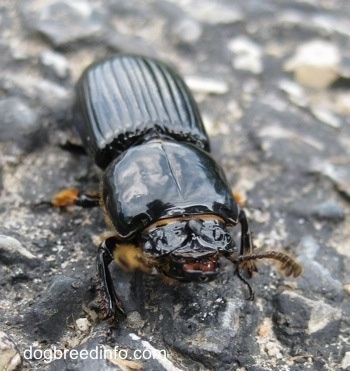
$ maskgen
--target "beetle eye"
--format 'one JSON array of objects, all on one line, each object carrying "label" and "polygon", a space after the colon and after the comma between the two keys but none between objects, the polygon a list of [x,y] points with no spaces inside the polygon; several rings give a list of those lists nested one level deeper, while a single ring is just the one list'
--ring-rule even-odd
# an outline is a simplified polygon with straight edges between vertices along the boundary
[{"label": "beetle eye", "polygon": [[213,232],[214,238],[217,241],[223,240],[225,236],[225,232],[224,234],[221,228],[220,230],[218,227],[215,227]]},{"label": "beetle eye", "polygon": [[234,244],[231,235],[229,234],[224,226],[219,225],[217,221],[206,221],[203,226],[198,237],[198,241],[201,245],[220,250],[224,250],[227,251],[233,248]]}]

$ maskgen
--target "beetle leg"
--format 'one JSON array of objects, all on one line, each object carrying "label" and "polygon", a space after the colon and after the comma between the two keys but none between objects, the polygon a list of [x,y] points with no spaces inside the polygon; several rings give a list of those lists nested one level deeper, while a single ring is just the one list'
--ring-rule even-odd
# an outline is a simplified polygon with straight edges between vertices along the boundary
[{"label": "beetle leg", "polygon": [[86,150],[83,145],[79,143],[74,140],[68,139],[67,139],[60,143],[59,145],[61,149],[80,155],[88,155],[87,151]]},{"label": "beetle leg", "polygon": [[55,194],[50,203],[53,207],[66,207],[72,205],[79,206],[85,208],[89,208],[99,206],[99,193],[91,194],[85,194],[81,193],[75,188],[67,188]]},{"label": "beetle leg", "polygon": [[126,317],[125,313],[122,307],[121,302],[118,297],[115,291],[111,275],[108,268],[113,259],[113,250],[117,247],[116,243],[117,241],[115,237],[108,238],[100,244],[98,249],[97,264],[98,275],[100,287],[99,288],[103,309],[105,312],[105,319],[114,319],[117,312],[124,317]]},{"label": "beetle leg", "polygon": [[85,208],[89,208],[96,207],[100,205],[100,198],[98,193],[94,194],[85,194],[79,193],[77,198],[75,199],[74,204],[74,205],[79,206]]},{"label": "beetle leg", "polygon": [[[239,215],[239,221],[241,225],[241,237],[240,254],[241,256],[250,255],[252,254],[253,250],[252,238],[251,233],[246,215],[243,209],[241,209]],[[252,276],[254,272],[257,272],[257,268],[255,264],[251,261],[247,261],[244,265],[245,270],[250,278]]]},{"label": "beetle leg", "polygon": [[242,276],[240,271],[239,266],[238,266],[236,270],[236,273],[239,279],[248,287],[249,293],[249,298],[248,296],[247,300],[252,301],[254,300],[254,292],[251,286],[247,280]]},{"label": "beetle leg", "polygon": [[240,255],[242,255],[251,254],[253,250],[251,236],[251,234],[248,222],[246,215],[243,209],[241,209],[239,213],[239,222],[241,225],[241,240]]},{"label": "beetle leg", "polygon": [[100,205],[100,197],[98,193],[99,192],[86,194],[80,192],[75,188],[66,188],[55,194],[50,201],[45,200],[37,203],[32,206],[34,210],[35,209],[42,206],[48,206],[64,208],[73,205],[79,206],[85,208],[90,208],[95,207]]}]

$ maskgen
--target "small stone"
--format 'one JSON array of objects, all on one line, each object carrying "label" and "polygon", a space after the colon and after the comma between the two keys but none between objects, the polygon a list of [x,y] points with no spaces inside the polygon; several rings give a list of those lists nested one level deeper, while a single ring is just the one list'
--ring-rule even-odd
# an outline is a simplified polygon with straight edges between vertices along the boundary
[{"label": "small stone", "polygon": [[319,332],[324,329],[333,322],[339,322],[342,317],[342,313],[340,309],[331,306],[327,304],[322,301],[312,301],[311,312],[311,316],[308,325],[308,330],[309,334],[313,334]]},{"label": "small stone", "polygon": [[343,288],[346,294],[350,296],[350,283],[348,284],[344,284]]},{"label": "small stone", "polygon": [[[36,76],[23,73],[18,74],[14,74],[8,77],[8,83],[11,87],[11,89],[21,90],[23,96],[36,104],[41,103],[42,112],[54,110],[66,116],[68,107],[71,105],[73,92],[65,88],[59,84],[46,79],[40,78]],[[37,126],[41,128],[41,123],[37,116],[35,116],[35,121],[33,117],[30,122],[35,122],[36,126],[32,123],[33,129]],[[13,109],[10,105],[9,109],[11,113],[16,107],[12,100],[10,102],[14,107]],[[8,99],[18,100],[20,98],[6,98],[5,102]],[[4,102],[4,109],[6,115],[6,105]],[[2,108],[0,103],[0,114]],[[17,124],[14,121],[12,125]],[[9,117],[13,119],[13,116]],[[32,115],[36,113],[32,113]]]},{"label": "small stone", "polygon": [[324,265],[315,260],[319,256],[320,246],[312,236],[304,236],[297,247],[296,246],[295,252],[297,256],[297,260],[302,264],[303,268],[302,274],[298,279],[296,283],[298,288],[306,293],[312,289],[312,293],[317,293],[323,297],[333,301],[340,301],[344,299],[343,285],[341,281],[333,276],[332,272],[339,271],[339,260],[334,257],[334,259],[329,260],[327,266]]},{"label": "small stone", "polygon": [[241,12],[230,4],[231,5],[220,4],[222,3],[216,3],[209,1],[205,1],[201,0],[195,4],[196,8],[196,12],[193,12],[195,17],[200,20],[207,23],[214,24],[231,24],[236,23],[242,20],[243,16]]},{"label": "small stone", "polygon": [[54,110],[67,110],[67,109],[71,103],[72,94],[66,89],[46,79],[39,81],[37,87],[36,86],[38,96],[42,97],[47,108]]},{"label": "small stone", "polygon": [[228,47],[234,54],[233,63],[233,67],[238,70],[243,70],[251,72],[255,74],[261,73],[263,69],[262,60],[262,52],[261,47],[246,37],[237,37],[229,42]]},{"label": "small stone", "polygon": [[54,278],[48,289],[43,292],[41,298],[31,307],[26,316],[26,322],[28,325],[27,331],[34,332],[40,337],[54,342],[58,340],[65,329],[67,322],[71,321],[73,317],[80,318],[82,311],[82,305],[91,299],[91,293],[88,291],[89,285],[88,279],[84,281],[80,288],[76,289],[73,286],[77,280],[71,277],[60,275]]},{"label": "small stone", "polygon": [[[85,0],[75,0],[67,1],[53,0],[44,2],[42,6],[38,8],[35,0],[28,0],[25,4],[22,14],[27,24],[30,28],[40,32],[45,36],[56,46],[61,46],[68,43],[98,35],[103,31],[103,23],[97,16],[90,2]],[[31,9],[39,9],[34,12]]]},{"label": "small stone", "polygon": [[40,57],[40,61],[44,67],[45,67],[56,76],[61,79],[63,79],[67,78],[69,73],[68,62],[66,58],[61,54],[50,50],[48,50],[41,53]]},{"label": "small stone", "polygon": [[227,83],[221,80],[219,80],[208,78],[199,77],[191,76],[192,77],[187,77],[186,76],[185,81],[188,87],[194,92],[202,93],[207,94],[216,94],[218,95],[225,94],[229,91],[229,87]]},{"label": "small stone", "polygon": [[344,220],[345,216],[345,212],[343,208],[337,203],[333,201],[329,200],[328,200],[312,207],[311,210],[311,215],[317,218],[318,219],[324,220],[333,221],[335,222]]},{"label": "small stone", "polygon": [[27,274],[29,273],[28,268],[27,270],[23,270],[22,267],[16,266],[14,266],[10,273],[10,276],[13,282],[29,280],[30,278],[31,277]]},{"label": "small stone", "polygon": [[340,53],[336,46],[328,42],[321,40],[315,40],[303,44],[299,46],[295,54],[291,59],[287,61],[284,67],[286,71],[293,71],[295,79],[301,84],[305,86],[318,89],[322,89],[326,88],[334,82],[339,77]]},{"label": "small stone", "polygon": [[346,115],[350,115],[350,93],[348,92],[340,92],[335,99],[335,109],[338,113]]},{"label": "small stone", "polygon": [[335,164],[328,162],[323,159],[319,158],[314,158],[310,164],[310,172],[314,173],[318,173],[329,178],[334,184],[339,193],[345,197],[350,200],[350,164]]},{"label": "small stone", "polygon": [[129,53],[141,54],[145,56],[151,56],[153,57],[157,55],[155,48],[149,43],[141,37],[133,35],[129,35],[118,33],[108,34],[106,42],[108,46],[113,50],[118,52]]},{"label": "small stone", "polygon": [[188,44],[192,44],[198,41],[200,38],[203,32],[203,30],[200,24],[196,21],[192,19],[188,18],[184,19],[182,19],[177,22],[173,27],[173,34],[178,42]]},{"label": "small stone", "polygon": [[0,370],[9,371],[14,371],[20,366],[22,362],[20,354],[14,342],[10,338],[7,334],[1,331],[0,334]]},{"label": "small stone", "polygon": [[12,237],[4,235],[0,235],[0,253],[1,261],[6,262],[9,264],[13,264],[18,262],[19,258],[31,259],[35,259],[36,257],[26,249],[22,245],[18,240]]},{"label": "small stone", "polygon": [[339,222],[345,219],[345,212],[341,205],[334,201],[330,200],[326,200],[317,204],[306,204],[302,202],[297,202],[293,205],[291,209],[292,213],[300,217],[307,218],[307,219],[314,218],[318,220],[333,222]]},{"label": "small stone", "polygon": [[128,325],[132,328],[142,328],[144,325],[146,321],[142,319],[142,318],[139,312],[135,311],[131,311],[133,312],[129,312],[127,318]]},{"label": "small stone", "polygon": [[281,359],[283,358],[283,355],[281,353],[281,346],[277,343],[272,341],[267,343],[266,343],[265,347],[267,352],[269,356],[274,358]]},{"label": "small stone", "polygon": [[89,329],[91,325],[87,318],[80,318],[76,320],[76,326],[79,331],[83,332],[87,332]]},{"label": "small stone", "polygon": [[[330,35],[339,33],[341,35],[350,36],[350,29],[348,20],[346,16],[342,18],[339,16],[333,16],[333,15],[321,12],[316,12],[312,13],[300,11],[292,10],[285,10],[281,11],[277,17],[277,22],[289,28],[298,26],[297,27],[301,29],[305,32],[305,30],[310,30]],[[307,1],[317,7],[318,3],[319,2],[311,0]]]},{"label": "small stone", "polygon": [[320,249],[320,246],[315,239],[315,238],[309,235],[305,235],[301,240],[295,251],[298,256],[303,256],[305,259],[310,260],[314,260],[314,259],[317,255]]},{"label": "small stone", "polygon": [[263,143],[263,146],[267,149],[271,145],[270,141],[277,141],[282,139],[287,140],[291,142],[293,141],[302,143],[316,149],[320,151],[324,149],[323,144],[310,135],[300,135],[297,131],[293,131],[281,126],[273,125],[268,125],[261,128],[258,132],[258,136],[263,139],[267,138],[266,139],[266,143]]},{"label": "small stone", "polygon": [[29,59],[28,53],[21,48],[16,47],[12,47],[10,52],[11,56],[14,60],[21,61],[25,61]]},{"label": "small stone", "polygon": [[300,107],[306,107],[308,103],[308,99],[302,86],[292,81],[284,79],[279,84],[280,89],[285,92],[288,96],[291,102],[295,104]]},{"label": "small stone", "polygon": [[335,115],[332,111],[326,108],[317,106],[311,108],[311,111],[316,118],[321,122],[334,128],[340,128],[341,126],[341,122],[340,118]]},{"label": "small stone", "polygon": [[20,136],[25,136],[30,134],[38,130],[39,126],[39,122],[38,115],[21,99],[17,97],[8,97],[0,100],[0,115],[1,119],[0,126],[0,141],[14,140],[19,139]]},{"label": "small stone", "polygon": [[[80,370],[103,370],[107,371],[116,370],[138,370],[136,369],[128,368],[124,363],[122,368],[111,365],[109,358],[114,356],[113,349],[109,348],[109,346],[104,344],[107,343],[105,334],[100,329],[90,336],[86,337],[82,343],[75,347],[70,347],[66,356],[60,356],[59,350],[57,355],[49,365],[49,370],[67,370],[71,369]],[[118,343],[115,348],[118,349]]]},{"label": "small stone", "polygon": [[350,351],[346,352],[341,362],[341,368],[342,370],[346,370],[350,369]]},{"label": "small stone", "polygon": [[342,313],[341,309],[332,306],[321,300],[311,300],[291,291],[283,291],[277,298],[275,303],[276,311],[273,317],[278,338],[289,344],[293,343],[297,338],[299,342],[307,342],[310,337],[316,339],[320,336],[326,342],[337,336],[339,331],[339,327],[342,319]]}]

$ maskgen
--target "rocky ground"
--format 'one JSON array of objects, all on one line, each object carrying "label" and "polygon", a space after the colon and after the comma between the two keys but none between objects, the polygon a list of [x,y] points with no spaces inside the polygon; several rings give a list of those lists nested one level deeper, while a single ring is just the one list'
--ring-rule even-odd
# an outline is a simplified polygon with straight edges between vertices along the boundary
[{"label": "rocky ground", "polygon": [[[286,370],[350,370],[350,230],[348,221],[350,209],[350,4],[345,0],[258,0],[213,2],[205,0],[150,1],[76,0],[19,0],[1,2],[0,9],[0,152],[1,226],[0,231],[0,370],[51,370]],[[71,186],[84,190],[96,189],[101,173],[87,157],[62,150],[60,143],[70,136],[71,118],[70,114],[75,82],[84,68],[94,60],[120,52],[136,53],[158,57],[176,67],[193,91],[211,138],[214,158],[223,166],[235,192],[239,192],[252,224],[256,246],[267,249],[285,249],[303,263],[304,271],[300,279],[286,279],[271,265],[261,262],[258,274],[251,281],[256,293],[255,302],[246,301],[247,289],[233,274],[235,269],[224,261],[220,278],[209,284],[192,284],[170,287],[156,277],[121,272],[113,265],[111,269],[129,317],[115,328],[98,319],[94,287],[96,242],[105,227],[101,211],[74,208],[64,211],[44,207],[33,209],[35,203],[49,199],[59,189]],[[110,351],[100,357],[102,348]]]}]

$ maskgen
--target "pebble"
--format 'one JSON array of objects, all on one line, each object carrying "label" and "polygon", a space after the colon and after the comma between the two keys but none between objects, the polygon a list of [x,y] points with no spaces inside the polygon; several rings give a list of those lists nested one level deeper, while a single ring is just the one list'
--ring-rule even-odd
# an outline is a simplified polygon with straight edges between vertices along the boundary
[{"label": "pebble", "polygon": [[350,368],[350,351],[349,351],[347,352],[346,352],[341,362],[341,366],[340,366],[342,370],[349,370]]},{"label": "pebble", "polygon": [[268,355],[271,357],[279,359],[282,359],[283,357],[282,353],[281,352],[281,348],[278,343],[272,341],[267,343],[266,343],[265,347]]},{"label": "pebble", "polygon": [[350,284],[344,284],[343,288],[346,294],[350,296]]},{"label": "pebble", "polygon": [[324,107],[320,106],[315,106],[311,108],[311,111],[315,118],[316,118],[321,122],[325,124],[334,128],[340,128],[342,125],[340,118],[330,110]]},{"label": "pebble", "polygon": [[6,263],[14,264],[18,262],[18,256],[28,259],[36,259],[36,257],[26,249],[22,245],[18,240],[12,237],[4,235],[0,235],[0,253],[2,260],[8,262]]},{"label": "pebble", "polygon": [[83,332],[87,332],[89,329],[91,325],[88,319],[86,318],[79,318],[74,322],[76,322],[76,326],[79,331]]},{"label": "pebble", "polygon": [[13,371],[19,368],[22,362],[20,354],[15,344],[5,332],[0,331],[0,370],[9,371]]},{"label": "pebble", "polygon": [[312,260],[316,257],[320,249],[320,245],[318,243],[315,239],[315,238],[309,235],[305,235],[307,236],[302,237],[295,251],[296,252],[298,256],[302,256],[306,261]]},{"label": "pebble", "polygon": [[67,78],[69,74],[69,68],[67,59],[61,54],[53,51],[51,50],[47,50],[43,52],[42,52],[40,56],[40,61],[43,66],[50,72],[54,74],[57,78],[63,79]]},{"label": "pebble", "polygon": [[300,107],[306,107],[308,104],[308,97],[306,96],[304,88],[296,82],[285,79],[284,79],[279,82],[279,88],[288,95],[289,100],[293,103]]},{"label": "pebble", "polygon": [[276,310],[274,321],[278,329],[279,335],[284,334],[284,339],[288,342],[293,342],[294,335],[298,334],[300,340],[306,341],[310,337],[316,339],[321,335],[323,342],[329,341],[334,337],[338,335],[339,328],[342,317],[342,313],[341,309],[330,305],[321,300],[312,300],[291,291],[284,291],[279,295],[275,304]]},{"label": "pebble", "polygon": [[153,57],[157,55],[155,48],[148,42],[144,39],[138,36],[121,34],[122,33],[111,33],[107,35],[106,44],[114,51],[126,53],[133,53],[140,54],[146,56],[151,56]]},{"label": "pebble", "polygon": [[172,29],[172,32],[177,42],[187,44],[193,44],[199,40],[202,35],[203,31],[202,27],[199,22],[189,18],[185,18],[180,20],[175,23]]},{"label": "pebble", "polygon": [[292,213],[298,216],[306,218],[310,218],[311,217],[320,220],[332,222],[340,222],[344,220],[345,216],[345,212],[342,206],[338,203],[332,200],[327,200],[322,202],[314,204],[306,204],[302,202],[298,202],[293,205],[291,209]]},{"label": "pebble", "polygon": [[318,219],[322,220],[326,220],[336,222],[341,221],[345,219],[345,212],[341,205],[338,203],[334,201],[330,200],[326,200],[326,201],[320,203],[316,205],[311,207],[310,214]]},{"label": "pebble", "polygon": [[0,124],[0,141],[16,140],[21,138],[18,136],[24,136],[29,135],[34,132],[38,130],[40,125],[36,112],[25,103],[22,98],[16,97],[8,97],[0,100],[0,115],[1,119]]},{"label": "pebble", "polygon": [[[33,103],[33,105],[41,105],[42,112],[55,111],[63,115],[67,114],[68,107],[71,105],[73,93],[73,90],[68,90],[59,84],[48,79],[44,79],[33,75],[29,75],[25,73],[18,73],[6,77],[8,88],[15,91],[20,90],[22,95],[25,96],[28,101]],[[9,111],[8,115],[15,115],[16,113],[15,108],[21,103],[25,105],[27,109],[22,111],[27,112],[29,117],[27,119],[34,128],[43,126],[38,117],[33,110],[29,108],[20,98],[6,98],[2,108],[0,104],[0,115],[3,107],[6,116],[6,103],[7,99],[10,99]],[[12,119],[10,128],[11,127],[16,125],[16,120]],[[26,122],[25,118],[21,119]],[[9,116],[10,118],[14,116]]]},{"label": "pebble", "polygon": [[294,56],[286,62],[284,66],[285,70],[294,72],[294,77],[296,81],[305,86],[317,89],[324,89],[331,85],[339,76],[339,67],[341,58],[339,49],[332,43],[322,40],[314,40],[303,44],[298,47]]},{"label": "pebble", "polygon": [[262,56],[262,50],[260,46],[255,43],[245,36],[241,36],[233,39],[229,42],[228,47],[234,54],[233,63],[233,67],[238,70],[248,71],[255,74],[259,74],[263,71]]},{"label": "pebble", "polygon": [[35,94],[42,99],[44,99],[45,108],[52,110],[67,110],[68,106],[71,104],[72,92],[68,92],[65,88],[47,79],[43,79],[38,81],[35,89]]},{"label": "pebble", "polygon": [[323,175],[329,178],[334,184],[339,193],[343,196],[350,200],[350,164],[335,164],[328,162],[323,159],[319,158],[315,158],[310,161],[309,169],[311,173],[318,173]]},{"label": "pebble", "polygon": [[[303,12],[292,10],[288,10],[286,11],[282,11],[277,17],[276,22],[289,27],[297,26],[304,30],[311,30],[328,34],[333,34],[338,33],[345,36],[350,37],[350,28],[348,20],[346,17],[343,18],[339,16],[335,17],[330,15],[317,12],[313,13]],[[314,5],[319,5],[316,1]]]},{"label": "pebble", "polygon": [[[46,1],[38,6],[36,0],[27,0],[24,4],[24,8],[22,11],[22,15],[25,20],[28,27],[41,33],[48,38],[53,45],[60,46],[80,40],[90,38],[99,35],[103,30],[103,23],[96,14],[90,2],[86,0],[74,0],[68,1],[56,0]],[[32,9],[37,9],[34,13]]]},{"label": "pebble", "polygon": [[231,5],[232,4],[228,5],[220,3],[216,3],[209,1],[198,0],[191,4],[191,8],[195,7],[196,11],[194,13],[192,9],[193,16],[194,16],[199,20],[211,24],[233,24],[243,20],[243,15],[240,10]]},{"label": "pebble", "polygon": [[279,87],[282,91],[286,93],[290,101],[299,107],[308,107],[312,115],[318,120],[322,123],[337,129],[342,127],[342,121],[338,115],[334,111],[338,111],[338,113],[345,114],[350,113],[350,99],[349,95],[344,94],[340,94],[336,97],[333,109],[332,110],[326,107],[322,106],[318,104],[317,105],[312,103],[310,97],[306,93],[304,88],[298,83],[285,79],[284,79],[279,82]]},{"label": "pebble", "polygon": [[263,143],[264,147],[266,146],[266,150],[272,144],[271,141],[277,141],[283,139],[288,140],[292,142],[299,142],[309,146],[317,150],[322,151],[324,148],[322,143],[314,138],[313,136],[309,135],[302,135],[297,131],[293,131],[286,128],[275,125],[269,125],[261,128],[258,132],[258,136],[263,139],[266,138],[266,143]]},{"label": "pebble", "polygon": [[310,304],[311,312],[310,319],[308,325],[308,333],[313,334],[321,331],[325,329],[329,325],[334,323],[335,324],[340,322],[342,318],[342,312],[339,308],[335,308],[335,307],[327,304],[321,300],[317,301],[311,300],[310,301],[304,300],[309,306]]},{"label": "pebble", "polygon": [[188,87],[194,92],[198,93],[211,94],[215,94],[219,95],[226,94],[229,90],[228,84],[224,81],[215,79],[199,77],[191,76],[185,78],[185,81]]},{"label": "pebble", "polygon": [[312,286],[312,292],[320,295],[323,297],[335,302],[343,300],[344,296],[343,284],[335,277],[333,272],[338,272],[340,268],[339,261],[335,255],[334,259],[328,259],[327,266],[316,261],[321,247],[316,240],[312,236],[306,235],[301,240],[295,251],[298,260],[303,266],[303,272],[296,282],[298,289],[308,292]]},{"label": "pebble", "polygon": [[88,292],[90,282],[79,280],[79,281],[72,277],[58,275],[53,280],[48,289],[43,292],[41,297],[30,309],[26,315],[29,321],[28,326],[26,331],[30,331],[37,334],[36,336],[54,342],[59,339],[66,328],[66,323],[73,318],[81,318],[82,310],[82,302],[86,303],[90,298],[91,293]]},{"label": "pebble", "polygon": [[335,109],[338,113],[346,115],[350,115],[350,93],[348,92],[340,92],[335,98]]}]

